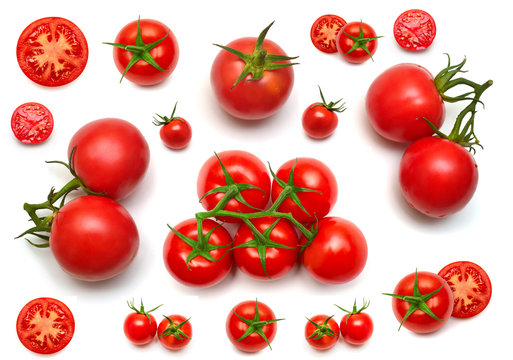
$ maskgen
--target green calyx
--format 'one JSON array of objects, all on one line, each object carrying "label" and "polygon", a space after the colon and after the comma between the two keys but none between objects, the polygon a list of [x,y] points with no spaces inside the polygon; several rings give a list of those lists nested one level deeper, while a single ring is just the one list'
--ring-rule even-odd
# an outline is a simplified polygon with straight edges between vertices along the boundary
[{"label": "green calyx", "polygon": [[233,85],[232,88],[241,82],[247,75],[251,74],[251,78],[247,81],[255,81],[260,80],[263,76],[265,71],[270,71],[295,65],[299,63],[282,62],[292,60],[298,57],[289,57],[284,55],[268,54],[267,50],[263,49],[263,43],[268,31],[274,22],[274,21],[264,29],[260,34],[257,39],[253,53],[251,54],[244,53],[238,50],[225,46],[217,44],[213,44],[235,55],[244,61],[246,65],[245,66]]},{"label": "green calyx", "polygon": [[369,307],[370,303],[370,301],[368,301],[366,302],[364,298],[363,300],[363,304],[361,308],[359,309],[357,309],[356,302],[356,297],[353,305],[353,309],[350,311],[343,308],[336,304],[334,304],[336,307],[345,312],[348,314],[346,318],[346,324],[348,323],[349,319],[352,315],[358,314],[360,313]]},{"label": "green calyx", "polygon": [[443,321],[436,316],[429,307],[426,303],[427,301],[441,290],[445,284],[445,281],[441,287],[434,291],[428,294],[422,295],[419,290],[417,276],[417,270],[416,270],[413,290],[413,294],[410,296],[394,294],[386,293],[382,294],[393,297],[410,303],[410,307],[403,318],[398,330],[400,330],[402,326],[408,317],[416,311],[421,310],[432,318],[438,321]]},{"label": "green calyx", "polygon": [[128,51],[133,54],[121,77],[120,82],[122,82],[123,78],[133,65],[134,65],[140,60],[144,61],[151,65],[158,70],[164,72],[169,72],[163,69],[154,59],[149,52],[158,45],[169,35],[169,31],[160,39],[152,43],[146,44],[143,42],[141,33],[140,16],[138,19],[138,25],[136,37],[136,45],[117,44],[119,43],[102,42],[105,44],[120,48]]},{"label": "green calyx", "polygon": [[322,101],[314,104],[309,107],[313,108],[317,106],[322,106],[326,108],[327,110],[340,113],[346,110],[345,103],[338,105],[343,99],[343,98],[340,99],[335,102],[331,102],[327,103],[324,97],[321,89],[319,85],[318,87],[319,87],[320,94]]},{"label": "green calyx", "polygon": [[151,324],[151,319],[149,315],[149,314],[164,305],[162,304],[150,310],[146,311],[144,307],[142,297],[141,300],[140,307],[141,308],[137,309],[134,304],[134,300],[133,297],[131,301],[127,301],[127,305],[130,306],[128,307],[138,314],[141,314],[146,316],[150,324]]},{"label": "green calyx", "polygon": [[190,339],[190,337],[185,334],[181,329],[185,323],[186,323],[192,318],[190,317],[179,324],[174,324],[174,322],[168,316],[162,315],[169,321],[169,325],[160,335],[159,333],[159,337],[173,336],[177,339],[182,340],[185,338]]},{"label": "green calyx", "polygon": [[157,126],[161,126],[166,125],[175,120],[183,122],[185,121],[183,119],[179,117],[175,117],[174,115],[176,111],[177,103],[179,102],[176,102],[173,109],[172,113],[170,117],[164,116],[158,115],[160,114],[155,114],[160,120],[154,117],[152,118],[154,119],[152,123]]},{"label": "green calyx", "polygon": [[346,55],[350,53],[359,48],[361,48],[368,54],[372,61],[373,61],[373,59],[372,55],[368,49],[366,44],[371,41],[375,40],[380,38],[384,36],[379,36],[366,38],[364,37],[363,28],[363,23],[361,20],[360,27],[360,32],[358,36],[357,37],[350,35],[345,32],[344,33],[345,35],[351,39],[354,43],[350,50],[345,53]]},{"label": "green calyx", "polygon": [[327,324],[329,320],[333,318],[334,314],[324,320],[322,324],[319,324],[311,320],[310,318],[306,317],[307,320],[316,327],[316,330],[306,338],[308,339],[313,338],[314,340],[318,340],[325,336],[336,337],[337,335]]}]

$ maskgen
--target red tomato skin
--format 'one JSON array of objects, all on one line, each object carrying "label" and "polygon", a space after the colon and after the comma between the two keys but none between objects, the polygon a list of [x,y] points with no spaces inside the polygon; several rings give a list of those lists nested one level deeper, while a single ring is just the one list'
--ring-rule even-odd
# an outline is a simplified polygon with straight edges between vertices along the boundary
[{"label": "red tomato skin", "polygon": [[[51,298],[37,298],[32,300],[24,306],[18,315],[16,325],[16,329],[18,337],[22,344],[30,351],[40,354],[50,354],[58,352],[67,346],[73,337],[75,328],[75,323],[73,315],[69,308],[59,300]],[[55,329],[59,329],[58,339],[54,338],[54,341],[49,341],[47,332],[51,329],[53,333]],[[37,340],[38,335],[44,335],[44,343]],[[49,319],[53,319],[50,323]]]},{"label": "red tomato skin", "polygon": [[[165,317],[160,323],[157,330],[159,342],[166,348],[170,350],[179,350],[185,347],[191,341],[193,333],[192,328],[190,321],[188,321],[180,328],[189,338],[182,336],[182,339],[176,339],[173,335],[165,336],[160,336],[170,325],[170,323]],[[173,314],[168,316],[173,322],[174,325],[178,325],[188,319],[180,315]]]},{"label": "red tomato skin", "polygon": [[[348,34],[355,37],[359,37],[361,24],[363,25],[363,34],[365,38],[376,37],[377,35],[373,28],[367,24],[356,21],[347,23],[338,33],[336,41],[337,49],[340,55],[347,61],[351,63],[358,64],[362,63],[370,59],[369,54],[361,47],[356,49],[349,53],[346,53],[351,49],[355,42],[346,35]],[[378,43],[377,38],[366,43],[367,48],[372,56],[374,55],[377,49]]]},{"label": "red tomato skin", "polygon": [[311,40],[314,46],[319,50],[326,53],[337,53],[336,39],[340,29],[348,23],[342,18],[336,15],[330,14],[326,15],[323,15],[316,19],[311,28],[310,35]]},{"label": "red tomato skin", "polygon": [[[244,352],[252,353],[257,352],[268,347],[268,346],[264,339],[255,332],[251,334],[242,340],[237,341],[245,332],[248,328],[248,325],[241,321],[234,313],[235,312],[240,316],[247,319],[253,319],[255,314],[255,300],[245,301],[238,304],[230,311],[226,321],[226,330],[228,338],[236,348]],[[275,315],[271,308],[258,300],[259,317],[260,321],[266,321],[276,319]],[[263,326],[261,329],[271,344],[277,334],[277,322]]]},{"label": "red tomato skin", "polygon": [[192,137],[192,130],[190,124],[186,120],[182,118],[178,118],[165,125],[161,127],[160,132],[160,137],[163,142],[167,147],[175,150],[179,150],[185,148],[189,144]]},{"label": "red tomato skin", "polygon": [[[413,332],[421,334],[430,333],[438,330],[446,324],[452,313],[454,302],[452,292],[448,284],[439,275],[429,272],[417,272],[419,292],[423,295],[430,293],[441,287],[443,288],[426,302],[426,303],[431,310],[442,322],[432,318],[421,310],[417,310],[410,315],[403,324],[403,326]],[[411,273],[400,280],[395,289],[393,294],[412,296],[413,292],[415,273]],[[392,305],[394,314],[400,323],[411,305],[402,299],[392,298]]]},{"label": "red tomato skin", "polygon": [[[276,113],[285,103],[291,93],[294,81],[294,74],[292,66],[270,71],[264,71],[264,75],[261,79],[254,81],[247,81],[252,78],[250,74],[232,89],[233,85],[245,66],[245,62],[234,54],[221,50],[216,57],[211,68],[211,85],[217,100],[220,105],[227,113],[236,118],[246,120],[258,120],[266,118]],[[249,54],[253,53],[256,42],[256,37],[247,37],[232,41],[227,46]],[[286,55],[284,51],[273,41],[264,38],[263,47],[269,54]]]},{"label": "red tomato skin", "polygon": [[[163,81],[170,76],[177,65],[179,56],[179,48],[177,40],[174,34],[166,25],[159,21],[150,19],[141,19],[141,36],[144,43],[147,44],[152,43],[162,38],[169,32],[168,36],[158,45],[149,52],[155,61],[166,71],[164,72],[157,69],[145,61],[140,60],[125,74],[125,78],[138,85],[147,86],[155,85]],[[136,45],[136,39],[138,23],[137,20],[128,24],[120,30],[114,42],[119,44],[132,45]],[[115,47],[113,47],[113,55],[115,64],[119,72],[123,74],[132,57],[132,53],[126,50]]]},{"label": "red tomato skin", "polygon": [[148,314],[151,320],[149,321],[147,316],[143,314],[131,313],[126,318],[124,322],[124,331],[125,335],[129,341],[136,345],[144,345],[150,343],[153,339],[157,330],[157,324],[155,319],[153,315]]},{"label": "red tomato skin", "polygon": [[89,195],[74,199],[61,208],[53,219],[50,235],[50,248],[56,260],[64,271],[76,279],[88,281],[99,281],[111,278],[119,274],[128,267],[136,255],[139,247],[139,238],[136,224],[128,212],[119,204],[111,199],[93,195]]},{"label": "red tomato skin", "polygon": [[441,218],[458,212],[470,201],[476,189],[478,181],[478,172],[477,165],[472,155],[463,147],[449,140],[433,137],[427,137],[418,140],[410,145],[404,153],[400,164],[399,177],[402,193],[408,203],[417,210],[431,217]]},{"label": "red tomato skin", "polygon": [[347,320],[348,315],[345,315],[342,319],[340,323],[340,331],[341,335],[346,342],[353,345],[361,345],[368,341],[372,335],[374,327],[373,322],[370,316],[366,313],[362,313],[356,314],[349,316],[349,320]]},{"label": "red tomato skin", "polygon": [[29,102],[18,106],[13,113],[11,119],[11,128],[16,138],[24,144],[37,144],[43,142],[51,135],[54,126],[54,122],[52,114],[44,105],[34,102]]},{"label": "red tomato skin", "polygon": [[[302,260],[303,264],[309,273],[318,281],[325,284],[340,284],[348,282],[352,280],[360,274],[364,268],[366,263],[368,251],[366,239],[358,227],[349,221],[338,217],[327,217],[320,220],[318,224],[318,232],[310,246],[305,249],[302,254]],[[299,244],[304,244],[307,240],[303,235]]]},{"label": "red tomato skin", "polygon": [[[258,209],[263,209],[268,205],[270,194],[270,178],[265,164],[256,156],[248,152],[237,150],[220,152],[218,155],[228,172],[236,183],[243,183],[255,185],[261,189],[248,189],[240,192],[248,204]],[[207,192],[215,188],[222,186],[226,186],[225,178],[218,160],[215,156],[211,156],[202,166],[198,175],[197,184],[197,190],[198,198],[200,198]],[[238,202],[236,199],[231,199],[223,209],[234,212],[250,213],[256,210]],[[202,206],[207,210],[212,210],[223,197],[225,193],[216,193],[206,196],[201,202]],[[239,219],[230,217],[219,217],[220,220],[232,223],[238,223],[243,222]]]},{"label": "red tomato skin", "polygon": [[436,25],[434,20],[430,14],[425,11],[416,9],[404,11],[397,19],[394,24],[394,36],[396,41],[403,49],[411,51],[418,51],[427,49],[432,43],[436,35]]},{"label": "red tomato skin", "polygon": [[366,111],[371,124],[375,131],[386,139],[397,142],[410,142],[423,137],[431,136],[433,131],[422,117],[424,117],[434,124],[436,128],[440,128],[444,122],[445,114],[445,108],[443,100],[435,86],[433,77],[429,71],[417,64],[398,64],[381,73],[373,82],[369,88],[366,98]]},{"label": "red tomato skin", "polygon": [[[296,263],[298,252],[298,241],[299,241],[295,227],[287,220],[281,219],[271,232],[270,236],[270,240],[287,246],[294,247],[293,249],[283,249],[268,247],[266,253],[266,269],[269,276],[268,278],[264,272],[260,260],[257,249],[253,247],[245,247],[234,249],[233,254],[236,265],[242,272],[253,278],[260,280],[275,280],[283,277],[290,272]],[[241,224],[236,232],[233,245],[234,247],[248,242],[254,238],[252,230],[245,224]],[[271,216],[270,217],[256,218],[251,220],[254,226],[262,233],[277,220]]]},{"label": "red tomato skin", "polygon": [[[229,246],[209,252],[216,259],[222,259],[215,262],[210,261],[201,256],[199,256],[190,261],[188,269],[186,261],[192,249],[192,248],[171,231],[170,231],[165,241],[163,251],[164,262],[167,270],[173,278],[182,284],[193,287],[209,287],[217,284],[223,280],[231,270],[233,262],[233,257],[229,250]],[[204,236],[213,228],[218,227],[210,237],[209,243],[215,245],[229,245],[232,241],[231,237],[227,230],[216,222],[207,218],[202,224]],[[197,240],[197,226],[196,219],[189,219],[179,223],[174,229],[193,240]]]},{"label": "red tomato skin", "polygon": [[327,109],[324,105],[315,105],[319,103],[313,103],[303,112],[302,119],[302,124],[307,135],[315,139],[323,139],[328,137],[333,134],[338,124],[338,117],[336,113]]},{"label": "red tomato skin", "polygon": [[[296,220],[304,224],[313,222],[326,216],[333,207],[336,202],[338,194],[338,188],[336,178],[329,168],[325,164],[318,160],[306,157],[302,158],[292,159],[283,164],[276,173],[276,176],[287,183],[292,167],[296,164],[294,171],[294,182],[295,186],[312,189],[319,192],[299,192],[297,195],[308,214],[307,214],[300,208],[288,197],[279,207],[278,211],[286,213],[291,213]],[[279,196],[284,189],[273,179],[271,196],[273,203]]]},{"label": "red tomato skin", "polygon": [[150,154],[148,144],[139,130],[132,124],[124,120],[112,118],[105,118],[88,123],[78,130],[71,139],[68,148],[68,157],[75,147],[72,161],[73,167],[77,175],[90,190],[101,193],[110,198],[117,200],[125,198],[131,194],[142,180],[148,167]]},{"label": "red tomato skin", "polygon": [[[325,335],[319,339],[315,339],[315,336],[310,338],[308,337],[313,333],[318,329],[314,325],[307,321],[305,328],[305,338],[308,344],[313,348],[317,350],[326,350],[330,349],[335,346],[339,339],[339,327],[336,321],[332,318],[333,319],[328,320],[327,325],[336,335],[334,336]],[[321,326],[329,316],[325,315],[316,315],[310,319]]]}]

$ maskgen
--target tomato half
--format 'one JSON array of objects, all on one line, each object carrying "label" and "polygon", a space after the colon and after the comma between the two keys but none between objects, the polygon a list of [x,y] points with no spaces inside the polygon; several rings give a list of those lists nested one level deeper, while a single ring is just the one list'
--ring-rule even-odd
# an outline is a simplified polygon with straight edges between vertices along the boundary
[{"label": "tomato half", "polygon": [[192,324],[182,315],[173,314],[164,318],[160,323],[157,330],[159,342],[166,348],[170,350],[179,350],[185,347],[192,339]]},{"label": "tomato half", "polygon": [[37,298],[26,304],[21,310],[17,318],[16,327],[17,334],[19,339],[24,346],[31,351],[40,354],[51,354],[60,351],[68,345],[74,335],[75,325],[73,314],[65,304],[58,300],[51,298]]},{"label": "tomato half", "polygon": [[336,15],[330,14],[326,15],[323,15],[316,19],[311,28],[310,33],[310,37],[313,44],[320,51],[327,53],[337,53],[336,40],[340,29],[348,23],[342,18]]},{"label": "tomato half", "polygon": [[425,11],[416,9],[404,11],[396,20],[393,27],[395,40],[404,49],[412,51],[418,51],[427,49],[432,43],[436,35],[436,25],[432,16]]},{"label": "tomato half", "polygon": [[315,315],[307,321],[305,328],[305,338],[308,344],[313,348],[319,350],[327,350],[335,346],[339,339],[339,327],[337,323],[333,318],[326,315]]},{"label": "tomato half", "polygon": [[35,21],[26,27],[19,37],[16,50],[18,64],[25,75],[33,81],[41,85],[53,87],[68,84],[77,78],[85,68],[88,58],[88,47],[86,39],[81,30],[73,23],[66,19],[58,17],[47,17]]},{"label": "tomato half", "polygon": [[37,144],[43,142],[49,137],[53,130],[54,124],[53,117],[51,113],[44,105],[33,102],[25,103],[16,108],[11,117],[11,128],[16,138],[20,141],[26,144]]},{"label": "tomato half", "polygon": [[477,264],[467,261],[459,261],[447,265],[438,273],[448,284],[452,291],[454,299],[454,308],[452,312],[452,316],[458,318],[467,318],[472,317],[482,312],[488,305],[490,301],[492,293],[492,285],[489,277],[485,271]]},{"label": "tomato half", "polygon": [[372,27],[366,23],[356,21],[354,22],[349,22],[340,29],[336,39],[336,46],[339,53],[345,60],[351,63],[358,64],[362,63],[372,58],[377,49],[378,43],[378,36]]}]

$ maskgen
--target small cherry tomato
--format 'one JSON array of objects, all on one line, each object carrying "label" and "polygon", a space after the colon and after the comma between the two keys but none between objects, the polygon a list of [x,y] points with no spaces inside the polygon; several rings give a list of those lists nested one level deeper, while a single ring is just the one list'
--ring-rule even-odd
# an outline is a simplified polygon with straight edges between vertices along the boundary
[{"label": "small cherry tomato", "polygon": [[29,102],[21,105],[14,110],[11,119],[11,128],[16,138],[23,143],[28,144],[37,144],[43,142],[49,137],[53,130],[54,124],[53,117],[50,111],[46,107],[41,104],[33,102]]},{"label": "small cherry tomato", "polygon": [[343,26],[347,24],[345,20],[337,15],[327,14],[328,15],[323,15],[316,19],[311,28],[310,35],[311,40],[314,46],[319,50],[326,53],[337,53],[336,41],[338,33]]},{"label": "small cherry tomato", "polygon": [[157,330],[157,324],[155,318],[150,313],[162,306],[162,304],[150,310],[146,311],[141,298],[141,304],[139,309],[135,308],[134,301],[132,298],[132,302],[126,302],[131,310],[135,311],[126,316],[124,323],[124,331],[125,335],[129,341],[136,345],[144,345],[150,343],[153,339]]},{"label": "small cherry tomato", "polygon": [[159,324],[157,332],[160,343],[166,348],[170,350],[179,350],[183,348],[191,341],[192,335],[192,327],[190,322],[190,318],[186,318],[181,315],[170,315],[165,317]]},{"label": "small cherry tomato", "polygon": [[436,35],[436,25],[432,16],[425,11],[416,9],[404,11],[396,20],[393,27],[395,40],[404,49],[412,51],[418,51],[427,49],[432,43]]},{"label": "small cherry tomato", "polygon": [[322,91],[319,86],[322,102],[312,103],[304,112],[302,116],[302,124],[304,129],[308,136],[317,139],[322,139],[331,135],[335,130],[338,124],[338,117],[336,113],[340,113],[346,110],[345,103],[338,106],[342,98],[335,102],[326,103]]},{"label": "small cherry tomato", "polygon": [[338,52],[348,62],[357,64],[362,63],[372,58],[377,49],[378,44],[378,40],[376,40],[382,36],[377,36],[373,28],[369,25],[361,21],[359,22],[348,22],[339,32],[336,41]]},{"label": "small cherry tomato", "polygon": [[174,116],[176,110],[177,102],[170,117],[163,116],[156,114],[160,119],[154,118],[153,124],[157,126],[162,126],[160,133],[161,139],[166,146],[172,149],[177,150],[185,148],[190,142],[192,135],[192,130],[190,124],[183,118]]},{"label": "small cherry tomato", "polygon": [[362,311],[369,307],[369,302],[364,301],[363,308],[357,309],[355,300],[352,311],[346,310],[337,305],[337,307],[347,313],[342,319],[340,323],[340,334],[347,343],[354,345],[361,345],[368,341],[372,335],[374,326],[371,317]]},{"label": "small cherry tomato", "polygon": [[328,317],[327,315],[316,315],[311,318],[307,318],[308,321],[305,327],[305,339],[312,348],[319,350],[326,350],[332,348],[337,342],[339,338],[339,327],[337,323],[333,318],[333,315]]}]

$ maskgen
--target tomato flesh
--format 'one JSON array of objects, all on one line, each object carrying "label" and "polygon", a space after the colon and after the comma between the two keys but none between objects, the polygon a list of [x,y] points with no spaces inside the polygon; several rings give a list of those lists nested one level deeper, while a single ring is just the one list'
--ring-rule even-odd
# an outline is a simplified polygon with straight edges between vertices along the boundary
[{"label": "tomato flesh", "polygon": [[53,117],[49,110],[43,105],[33,102],[20,105],[14,112],[11,119],[11,128],[17,139],[26,144],[37,144],[43,142],[49,137],[53,130],[54,124]]},{"label": "tomato flesh", "polygon": [[422,10],[412,9],[404,12],[397,18],[394,24],[394,36],[398,44],[404,49],[412,51],[418,51],[427,49],[432,43],[436,34],[436,25],[434,20],[430,14]]},{"label": "tomato flesh", "polygon": [[342,18],[336,15],[329,14],[327,15],[323,15],[317,19],[316,19],[311,28],[310,35],[311,40],[314,46],[319,50],[326,53],[337,53],[336,40],[340,29],[348,23]]}]

